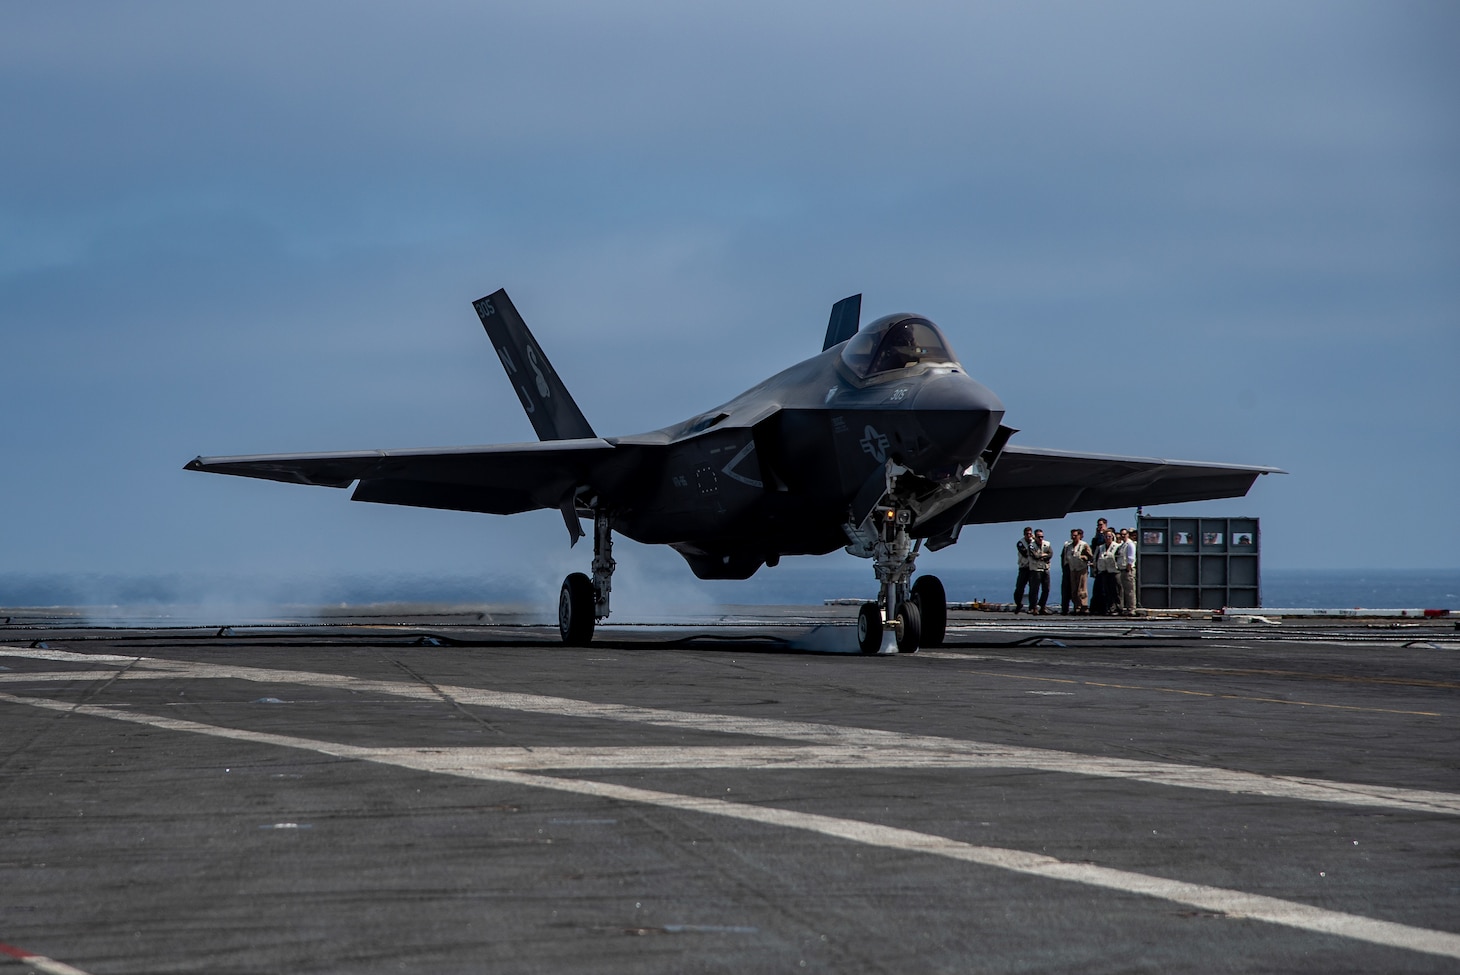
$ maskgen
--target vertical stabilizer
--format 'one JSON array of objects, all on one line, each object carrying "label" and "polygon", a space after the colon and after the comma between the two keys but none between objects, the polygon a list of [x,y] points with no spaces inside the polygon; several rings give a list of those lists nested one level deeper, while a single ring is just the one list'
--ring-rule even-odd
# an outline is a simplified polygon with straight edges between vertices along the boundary
[{"label": "vertical stabilizer", "polygon": [[474,306],[536,433],[544,441],[591,438],[596,435],[511,302],[504,289],[473,302]]},{"label": "vertical stabilizer", "polygon": [[862,294],[857,294],[838,301],[832,308],[823,347],[824,351],[852,337],[859,329],[860,310]]}]

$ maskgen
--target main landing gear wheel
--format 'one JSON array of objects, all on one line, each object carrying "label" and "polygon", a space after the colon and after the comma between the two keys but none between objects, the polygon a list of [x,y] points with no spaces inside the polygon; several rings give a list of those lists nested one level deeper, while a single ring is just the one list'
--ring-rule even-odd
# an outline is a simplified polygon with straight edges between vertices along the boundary
[{"label": "main landing gear wheel", "polygon": [[927,647],[937,647],[942,645],[946,636],[947,613],[947,600],[945,587],[937,576],[925,575],[918,578],[911,587],[911,600],[918,608],[921,618],[922,631],[919,645]]},{"label": "main landing gear wheel", "polygon": [[585,646],[591,642],[595,621],[595,600],[592,582],[584,573],[572,573],[566,577],[561,588],[558,613],[561,638],[566,645]]},{"label": "main landing gear wheel", "polygon": [[900,653],[911,654],[918,652],[921,632],[921,615],[915,602],[906,601],[898,605],[895,616],[897,626],[896,641]]},{"label": "main landing gear wheel", "polygon": [[882,615],[878,603],[869,601],[862,604],[859,611],[857,622],[857,634],[859,650],[863,654],[878,654],[881,648],[883,627]]}]

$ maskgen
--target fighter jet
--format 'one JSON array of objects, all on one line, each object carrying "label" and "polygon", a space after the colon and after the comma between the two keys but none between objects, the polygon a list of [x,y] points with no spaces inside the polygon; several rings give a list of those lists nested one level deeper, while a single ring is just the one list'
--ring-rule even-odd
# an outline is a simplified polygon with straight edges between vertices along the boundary
[{"label": "fighter jet", "polygon": [[353,490],[352,500],[508,515],[535,509],[560,510],[572,545],[584,535],[582,521],[592,523],[593,555],[589,573],[568,574],[560,590],[558,622],[564,643],[584,646],[610,611],[613,533],[675,549],[701,579],[744,579],[785,556],[826,554],[841,548],[872,563],[879,594],[859,608],[856,635],[862,653],[909,652],[943,642],[948,613],[944,586],[933,574],[914,577],[917,555],[955,544],[966,524],[1061,518],[1070,512],[1242,496],[1268,467],[1223,465],[1039,449],[1013,444],[999,397],[967,373],[942,330],[924,315],[890,313],[859,329],[862,295],[847,297],[832,307],[822,352],[780,372],[720,406],[653,432],[604,439],[596,434],[503,289],[473,303],[540,442],[445,448],[195,458],[185,469]]}]

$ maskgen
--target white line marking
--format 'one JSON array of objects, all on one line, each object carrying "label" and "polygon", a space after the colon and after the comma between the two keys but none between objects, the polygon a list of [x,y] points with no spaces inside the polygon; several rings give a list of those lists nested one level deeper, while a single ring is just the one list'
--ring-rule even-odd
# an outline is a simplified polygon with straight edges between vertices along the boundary
[{"label": "white line marking", "polygon": [[944,837],[855,820],[604,783],[537,775],[461,761],[461,755],[482,750],[370,748],[222,727],[96,706],[0,694],[2,701],[226,739],[310,751],[319,754],[477,780],[499,782],[705,814],[806,831],[874,847],[935,855],[1019,873],[1152,897],[1213,912],[1460,960],[1460,934],[1414,927],[1223,888],[1177,881],[1015,850],[975,845]]},{"label": "white line marking", "polygon": [[[1135,781],[1162,786],[1294,800],[1460,816],[1460,794],[1300,777],[1269,775],[1193,765],[1088,755],[1062,751],[813,723],[667,710],[449,685],[432,688],[417,682],[369,680],[341,675],[142,658],[0,647],[0,655],[83,662],[100,660],[133,665],[118,679],[128,681],[185,677],[240,680],[339,689],[420,700],[439,700],[442,694],[461,705],[489,707],[565,717],[609,720],[706,732],[773,738],[842,747],[849,756],[843,764],[848,767],[884,767],[901,763],[978,768],[1016,768]],[[0,684],[46,681],[108,680],[118,676],[115,671],[0,674]],[[948,758],[925,758],[927,753]]]},{"label": "white line marking", "polygon": [[0,655],[32,659],[74,662],[116,663],[127,664],[140,658],[134,656],[81,653],[71,651],[0,646]]},{"label": "white line marking", "polygon": [[88,975],[88,973],[65,963],[43,956],[29,952],[11,945],[0,943],[0,954],[8,955],[39,972],[49,975]]},{"label": "white line marking", "polygon": [[20,959],[22,962],[37,971],[49,975],[88,975],[88,973],[71,965],[42,956],[32,955]]}]

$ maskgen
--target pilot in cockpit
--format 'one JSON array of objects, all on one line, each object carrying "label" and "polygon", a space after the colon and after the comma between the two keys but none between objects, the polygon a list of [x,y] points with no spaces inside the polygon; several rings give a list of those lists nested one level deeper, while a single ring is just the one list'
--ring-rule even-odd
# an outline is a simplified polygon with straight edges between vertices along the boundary
[{"label": "pilot in cockpit", "polygon": [[922,352],[917,343],[912,323],[905,321],[892,325],[884,336],[870,370],[873,374],[896,369],[900,369],[919,359]]},{"label": "pilot in cockpit", "polygon": [[840,357],[859,379],[899,374],[908,367],[921,363],[943,363],[956,366],[956,359],[936,326],[924,318],[900,314],[882,318],[872,323],[852,337],[845,345]]}]

